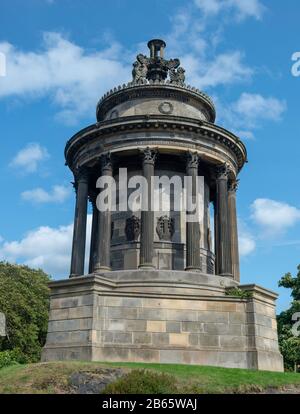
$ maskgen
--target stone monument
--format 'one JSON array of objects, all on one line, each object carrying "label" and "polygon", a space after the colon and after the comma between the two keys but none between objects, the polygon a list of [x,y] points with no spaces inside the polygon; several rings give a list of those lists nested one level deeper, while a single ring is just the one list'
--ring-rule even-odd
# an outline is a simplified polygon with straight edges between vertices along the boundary
[{"label": "stone monument", "polygon": [[[70,278],[51,282],[50,314],[47,339],[42,355],[42,361],[59,360],[125,361],[194,364],[282,371],[283,365],[278,346],[275,311],[276,294],[258,285],[240,285],[236,203],[237,176],[247,159],[246,149],[242,141],[232,133],[215,124],[215,108],[211,99],[198,89],[185,84],[185,71],[180,65],[179,59],[165,59],[164,52],[166,45],[161,39],[149,40],[150,56],[138,55],[132,71],[132,81],[109,91],[99,101],[97,107],[97,122],[76,133],[66,144],[65,152],[66,164],[73,171],[76,202]],[[174,188],[170,194],[170,208],[165,211],[142,210],[134,211],[119,208],[131,195],[129,189],[126,199],[117,196],[117,208],[102,211],[98,206],[98,199],[104,189],[99,190],[98,179],[114,179],[117,184],[124,180],[123,171],[127,174],[126,181],[140,174],[149,185],[147,194],[151,202],[156,198],[151,185],[152,176],[190,178],[194,198],[197,176],[203,177],[203,214],[197,220],[189,221],[187,212],[174,209],[175,195]],[[85,274],[85,253],[88,200],[92,209],[92,227],[88,270]],[[105,187],[106,194],[112,195],[113,189]]]}]

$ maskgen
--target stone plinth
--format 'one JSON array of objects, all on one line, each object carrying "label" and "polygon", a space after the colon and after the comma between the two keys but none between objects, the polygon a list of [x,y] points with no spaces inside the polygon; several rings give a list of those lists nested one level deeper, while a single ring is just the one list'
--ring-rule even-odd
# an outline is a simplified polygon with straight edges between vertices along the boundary
[{"label": "stone plinth", "polygon": [[252,299],[242,299],[227,295],[225,291],[238,285],[230,278],[180,271],[156,271],[136,270],[109,272],[59,281],[51,282],[51,293],[50,314],[47,341],[42,354],[42,361],[64,360],[122,361],[193,364],[278,371],[283,371],[282,357],[278,349],[275,310],[276,294],[256,285],[238,286],[242,289],[252,292]]}]

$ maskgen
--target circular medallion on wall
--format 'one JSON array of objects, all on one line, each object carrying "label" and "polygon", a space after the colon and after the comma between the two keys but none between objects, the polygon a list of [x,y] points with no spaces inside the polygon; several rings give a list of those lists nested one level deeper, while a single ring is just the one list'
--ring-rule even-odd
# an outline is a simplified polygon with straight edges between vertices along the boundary
[{"label": "circular medallion on wall", "polygon": [[169,102],[165,101],[161,103],[158,107],[159,111],[163,114],[165,114],[167,115],[172,113],[173,111],[173,105]]}]

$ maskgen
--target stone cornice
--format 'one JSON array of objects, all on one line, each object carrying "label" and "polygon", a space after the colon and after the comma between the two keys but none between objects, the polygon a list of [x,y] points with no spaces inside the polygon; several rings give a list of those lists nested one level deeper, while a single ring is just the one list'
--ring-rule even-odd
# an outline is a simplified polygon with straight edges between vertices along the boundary
[{"label": "stone cornice", "polygon": [[213,140],[217,143],[223,145],[234,153],[238,161],[238,168],[241,169],[247,160],[247,154],[245,146],[239,138],[223,128],[211,123],[190,118],[176,117],[169,115],[148,115],[146,116],[137,116],[123,117],[91,125],[75,134],[66,144],[65,152],[66,164],[72,167],[73,159],[78,150],[85,145],[97,138],[107,136],[113,133],[121,133],[137,131],[159,131],[159,130],[175,132],[192,132]]},{"label": "stone cornice", "polygon": [[123,102],[139,98],[159,97],[164,98],[170,98],[173,94],[175,98],[184,102],[192,97],[205,105],[209,113],[211,122],[214,122],[216,115],[214,104],[210,97],[196,88],[189,85],[182,85],[175,83],[171,83],[168,81],[145,81],[143,82],[130,82],[121,86],[116,87],[105,94],[98,102],[96,112],[97,120],[102,120],[104,114],[114,107]]}]

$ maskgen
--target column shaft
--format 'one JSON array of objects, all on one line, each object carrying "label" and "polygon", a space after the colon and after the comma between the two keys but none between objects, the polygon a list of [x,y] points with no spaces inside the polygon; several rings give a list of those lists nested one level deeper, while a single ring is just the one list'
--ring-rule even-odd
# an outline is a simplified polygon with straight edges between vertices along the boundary
[{"label": "column shaft", "polygon": [[[109,210],[103,211],[98,211],[98,223],[97,254],[97,258],[94,271],[111,271],[110,260],[111,231],[111,210],[107,209]],[[101,172],[103,176],[113,176],[113,168],[110,153],[101,156]],[[108,187],[108,191],[112,191],[112,189]]]},{"label": "column shaft", "polygon": [[216,198],[215,198],[213,203],[214,207],[214,245],[215,263],[215,274],[218,274],[218,268],[219,270],[218,263],[218,247],[219,243],[218,232],[218,224],[217,226],[218,221],[217,206]]},{"label": "column shaft", "polygon": [[191,176],[191,187],[187,193],[187,201],[186,224],[186,271],[201,271],[200,244],[200,226],[199,219],[197,220],[190,221],[190,218],[195,215],[196,212],[198,212],[198,205],[195,211],[188,211],[189,202],[188,198],[191,197],[191,200],[194,205],[198,200],[197,192],[198,192],[197,184],[198,168],[198,161],[199,161],[197,153],[189,153],[187,159],[187,170],[186,168],[187,176]]},{"label": "column shaft", "polygon": [[237,216],[236,203],[236,192],[238,184],[238,180],[231,182],[229,186],[228,197],[229,218],[230,234],[231,255],[232,263],[232,272],[234,280],[240,283],[240,274],[239,259],[238,236]]},{"label": "column shaft", "polygon": [[80,170],[75,177],[76,199],[75,214],[73,234],[72,254],[71,261],[71,266],[70,277],[80,276],[84,274],[84,265],[85,255],[86,235],[87,211],[88,189],[88,176],[86,170]]},{"label": "column shaft", "polygon": [[216,203],[217,215],[216,230],[218,238],[216,246],[217,263],[218,265],[217,274],[224,276],[232,277],[231,247],[230,242],[230,229],[229,225],[228,202],[228,168],[226,165],[219,168],[217,172],[216,187]]},{"label": "column shaft", "polygon": [[142,151],[143,155],[143,174],[147,181],[148,187],[147,191],[148,197],[148,207],[146,211],[141,211],[141,226],[140,249],[140,268],[148,268],[152,269],[156,267],[153,265],[154,247],[153,243],[154,241],[154,212],[151,207],[152,205],[153,192],[151,176],[152,178],[154,175],[154,167],[156,155],[156,151],[149,148]]},{"label": "column shaft", "polygon": [[96,261],[97,247],[97,243],[98,223],[98,210],[96,204],[96,194],[93,194],[90,198],[90,200],[92,204],[93,213],[92,214],[92,219],[91,238],[90,249],[89,268],[89,273],[93,273]]}]

